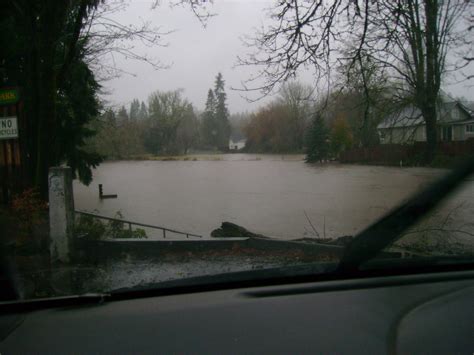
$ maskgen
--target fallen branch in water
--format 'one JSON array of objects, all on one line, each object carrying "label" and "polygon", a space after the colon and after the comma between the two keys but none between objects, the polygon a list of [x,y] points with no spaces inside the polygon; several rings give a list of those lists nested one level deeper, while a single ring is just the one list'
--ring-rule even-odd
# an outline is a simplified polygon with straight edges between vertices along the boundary
[{"label": "fallen branch in water", "polygon": [[[211,232],[211,236],[214,238],[254,238],[274,240],[276,239],[261,234],[257,234],[249,231],[243,227],[230,222],[222,222],[221,227]],[[345,246],[352,240],[353,236],[342,236],[334,239],[328,238],[303,238],[286,240],[286,241],[306,243],[315,243],[328,245]]]},{"label": "fallen branch in water", "polygon": [[269,237],[251,232],[246,229],[245,228],[230,222],[222,222],[221,227],[212,231],[211,233],[211,237],[218,238],[258,238],[271,239]]}]

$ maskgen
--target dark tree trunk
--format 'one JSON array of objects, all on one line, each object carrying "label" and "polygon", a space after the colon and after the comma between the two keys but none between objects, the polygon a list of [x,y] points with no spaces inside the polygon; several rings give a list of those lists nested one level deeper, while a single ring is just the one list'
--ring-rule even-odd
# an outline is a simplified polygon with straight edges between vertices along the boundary
[{"label": "dark tree trunk", "polygon": [[438,4],[438,0],[425,0],[425,11],[426,23],[425,27],[426,31],[425,35],[426,41],[426,67],[425,90],[425,99],[421,108],[426,124],[426,136],[427,142],[425,156],[425,163],[431,163],[436,153],[438,136],[437,133],[437,105],[440,86],[441,71],[439,53],[439,42],[438,15],[439,9]]},{"label": "dark tree trunk", "polygon": [[28,80],[24,80],[24,85],[22,88],[22,96],[24,107],[25,130],[26,138],[24,147],[26,159],[25,164],[27,168],[28,184],[32,186],[35,182],[35,169],[37,162],[36,150],[38,145],[38,139],[37,135],[38,125],[38,112],[39,74],[39,70],[38,66],[40,62],[39,57],[38,48],[37,27],[34,13],[28,13],[29,17],[28,22],[25,26],[26,30],[26,37],[31,38],[31,45],[29,54],[26,58],[25,76]]},{"label": "dark tree trunk", "polygon": [[57,142],[56,101],[57,92],[56,79],[57,69],[55,65],[55,56],[61,32],[61,27],[64,23],[64,17],[67,6],[59,6],[54,0],[46,0],[43,5],[43,16],[40,17],[40,33],[38,37],[39,59],[38,65],[39,73],[38,110],[37,141],[35,176],[35,184],[39,190],[43,198],[47,200],[48,194],[48,168],[59,163],[56,158],[58,154],[57,149]]},{"label": "dark tree trunk", "polygon": [[426,105],[427,107],[422,110],[426,125],[426,148],[424,156],[424,162],[428,164],[431,163],[436,153],[438,136],[437,130],[436,109],[436,105],[435,103],[431,105],[430,104]]},{"label": "dark tree trunk", "polygon": [[55,164],[53,154],[55,154],[56,130],[56,101],[56,91],[54,75],[54,69],[51,55],[42,55],[41,86],[39,101],[38,129],[37,134],[38,138],[37,155],[35,182],[43,198],[47,198],[48,192],[48,171],[49,167]]}]

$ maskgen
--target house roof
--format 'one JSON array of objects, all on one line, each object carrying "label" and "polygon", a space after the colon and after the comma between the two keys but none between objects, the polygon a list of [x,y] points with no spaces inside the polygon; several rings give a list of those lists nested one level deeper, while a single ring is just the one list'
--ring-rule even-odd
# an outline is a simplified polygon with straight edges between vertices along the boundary
[{"label": "house roof", "polygon": [[[471,111],[465,106],[458,101],[454,100],[448,95],[443,92],[439,95],[442,102],[439,106],[438,115],[438,123],[452,123],[468,121],[473,119]],[[377,127],[379,129],[383,129],[403,127],[412,127],[422,125],[425,123],[420,109],[412,105],[409,105],[387,116]],[[455,118],[450,114],[455,106],[457,106],[465,113],[464,117],[459,118]]]},{"label": "house roof", "polygon": [[246,138],[235,139],[235,141],[232,137],[229,139],[229,143],[246,143]]},{"label": "house roof", "polygon": [[463,104],[471,113],[472,116],[474,113],[474,101],[466,101],[468,102],[463,102]]},{"label": "house roof", "polygon": [[419,109],[413,106],[408,106],[388,116],[376,127],[380,129],[403,127],[417,126],[424,123],[424,120]]}]

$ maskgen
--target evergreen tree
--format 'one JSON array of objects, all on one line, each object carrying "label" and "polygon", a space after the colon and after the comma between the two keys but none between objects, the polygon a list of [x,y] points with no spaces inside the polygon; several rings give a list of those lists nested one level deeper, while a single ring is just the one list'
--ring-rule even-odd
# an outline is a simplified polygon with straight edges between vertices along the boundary
[{"label": "evergreen tree", "polygon": [[138,99],[135,99],[131,102],[130,107],[130,114],[129,114],[131,122],[132,121],[136,121],[139,117],[140,105],[140,101],[139,103]]},{"label": "evergreen tree", "polygon": [[229,120],[229,114],[226,103],[226,95],[224,87],[225,82],[224,81],[221,72],[216,77],[214,90],[209,89],[204,113],[202,115],[202,134],[205,144],[225,151],[228,147],[229,138],[231,133],[231,126]]},{"label": "evergreen tree", "polygon": [[231,127],[229,121],[229,114],[226,103],[226,95],[224,86],[225,84],[222,74],[218,73],[216,77],[215,84],[214,92],[215,98],[215,117],[217,129],[216,146],[220,149],[227,150],[230,135],[231,131]]},{"label": "evergreen tree", "polygon": [[139,113],[138,116],[140,120],[144,120],[148,118],[148,112],[146,104],[142,101],[140,107]]},{"label": "evergreen tree", "polygon": [[103,114],[102,115],[102,120],[106,125],[111,126],[116,126],[116,115],[112,108],[107,108]]},{"label": "evergreen tree", "polygon": [[129,118],[128,112],[127,111],[125,107],[126,106],[122,106],[119,110],[117,114],[117,120],[120,124],[123,123],[128,122]]},{"label": "evergreen tree", "polygon": [[86,149],[86,141],[92,138],[96,133],[91,124],[96,120],[99,113],[100,103],[97,99],[97,93],[100,87],[88,65],[81,61],[74,61],[65,77],[63,84],[58,92],[56,108],[58,123],[61,127],[56,129],[60,134],[56,139],[56,145],[58,150],[56,159],[61,162],[65,162],[72,170],[74,178],[79,178],[84,184],[88,185],[92,180],[92,169],[99,165],[103,158],[97,151]]},{"label": "evergreen tree", "polygon": [[310,163],[319,161],[321,162],[327,158],[329,149],[328,140],[328,133],[329,133],[323,118],[318,114],[316,114],[312,121],[306,137],[306,162]]},{"label": "evergreen tree", "polygon": [[48,1],[32,0],[28,1],[2,1],[0,15],[0,81],[2,85],[21,87],[23,102],[23,113],[26,124],[23,140],[19,142],[24,158],[24,178],[18,185],[22,187],[37,187],[45,200],[48,196],[48,168],[65,163],[72,165],[75,174],[86,183],[90,181],[90,169],[98,164],[100,157],[96,154],[87,154],[82,150],[85,139],[93,134],[87,127],[93,117],[98,103],[97,95],[98,87],[94,74],[88,66],[89,61],[84,57],[91,37],[82,35],[81,29],[99,4],[99,0],[69,1]]},{"label": "evergreen tree", "polygon": [[216,123],[215,114],[216,101],[215,99],[214,92],[209,88],[204,113],[203,111],[202,118],[202,133],[203,139],[205,144],[213,147],[217,146],[217,140],[218,128]]}]

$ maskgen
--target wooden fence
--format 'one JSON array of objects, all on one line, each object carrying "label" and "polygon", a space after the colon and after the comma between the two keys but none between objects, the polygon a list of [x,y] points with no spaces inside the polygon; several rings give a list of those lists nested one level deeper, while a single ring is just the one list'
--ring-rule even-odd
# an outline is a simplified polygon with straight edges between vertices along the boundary
[{"label": "wooden fence", "polygon": [[[343,163],[361,163],[387,165],[398,165],[401,163],[415,163],[421,158],[426,148],[426,142],[417,142],[411,145],[393,144],[383,144],[367,148],[353,148],[341,153],[339,160]],[[438,154],[451,158],[466,156],[474,154],[474,139],[469,139],[465,141],[445,142],[439,142],[438,147]]]}]

